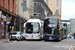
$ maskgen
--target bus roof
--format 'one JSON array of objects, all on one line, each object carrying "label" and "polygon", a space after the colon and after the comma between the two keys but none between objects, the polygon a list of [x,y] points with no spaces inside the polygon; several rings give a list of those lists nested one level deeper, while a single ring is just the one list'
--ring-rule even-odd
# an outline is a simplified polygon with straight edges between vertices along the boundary
[{"label": "bus roof", "polygon": [[26,22],[41,22],[41,20],[39,19],[30,19]]}]

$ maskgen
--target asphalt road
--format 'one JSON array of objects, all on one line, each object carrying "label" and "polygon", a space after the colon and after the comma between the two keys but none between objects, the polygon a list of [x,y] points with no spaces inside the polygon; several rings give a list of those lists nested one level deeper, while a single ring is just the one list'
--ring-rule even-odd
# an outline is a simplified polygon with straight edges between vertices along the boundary
[{"label": "asphalt road", "polygon": [[65,39],[59,42],[53,41],[43,41],[45,40],[39,41],[16,41],[9,43],[0,43],[0,50],[75,50],[75,45],[74,47],[75,43],[75,39]]}]

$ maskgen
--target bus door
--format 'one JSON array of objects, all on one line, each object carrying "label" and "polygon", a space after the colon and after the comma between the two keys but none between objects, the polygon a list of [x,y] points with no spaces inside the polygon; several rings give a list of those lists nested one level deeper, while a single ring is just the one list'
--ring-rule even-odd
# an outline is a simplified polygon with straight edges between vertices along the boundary
[{"label": "bus door", "polygon": [[40,24],[36,22],[35,22],[31,25],[33,25],[33,31],[32,36],[33,34],[33,39],[37,39],[40,38],[41,34],[40,36]]}]

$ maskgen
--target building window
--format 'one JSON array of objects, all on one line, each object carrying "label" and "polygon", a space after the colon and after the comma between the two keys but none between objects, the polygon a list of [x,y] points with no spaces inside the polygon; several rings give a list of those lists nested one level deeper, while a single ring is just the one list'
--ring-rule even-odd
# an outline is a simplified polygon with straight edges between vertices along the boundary
[{"label": "building window", "polygon": [[8,0],[8,9],[10,12],[10,0]]},{"label": "building window", "polygon": [[36,14],[33,15],[36,16]]},{"label": "building window", "polygon": [[36,16],[39,16],[39,14],[36,14]]},{"label": "building window", "polygon": [[5,0],[3,0],[3,6],[5,9]]},{"label": "building window", "polygon": [[40,4],[38,3],[34,3],[34,5],[39,5],[40,7]]},{"label": "building window", "polygon": [[34,14],[34,16],[39,16],[39,14]]},{"label": "building window", "polygon": [[46,4],[48,4],[48,0],[46,0]]},{"label": "building window", "polygon": [[16,0],[13,0],[13,6],[12,10],[14,13],[14,1]]},{"label": "building window", "polygon": [[40,5],[41,7],[41,4]]},{"label": "building window", "polygon": [[36,5],[36,3],[33,4]]},{"label": "building window", "polygon": [[59,6],[59,0],[57,0],[57,9]]}]

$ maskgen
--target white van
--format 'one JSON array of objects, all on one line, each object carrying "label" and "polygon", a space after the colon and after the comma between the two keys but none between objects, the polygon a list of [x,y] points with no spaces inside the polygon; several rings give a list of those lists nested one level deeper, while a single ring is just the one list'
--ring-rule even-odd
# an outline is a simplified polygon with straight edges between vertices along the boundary
[{"label": "white van", "polygon": [[43,38],[43,33],[41,27],[41,20],[37,19],[29,19],[25,24],[24,22],[25,31],[24,29],[25,35],[25,37],[28,41],[28,39],[32,40],[36,39],[34,40],[39,40]]}]

